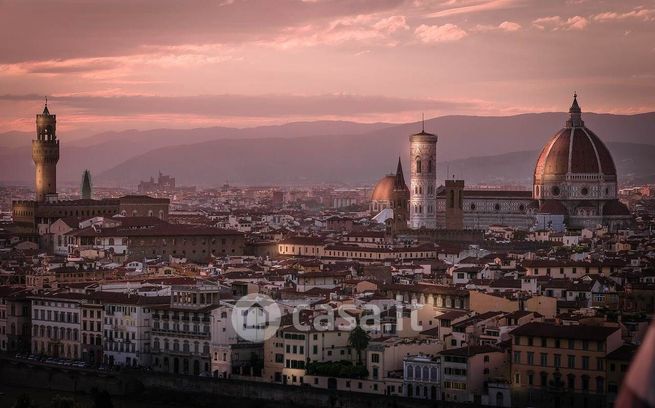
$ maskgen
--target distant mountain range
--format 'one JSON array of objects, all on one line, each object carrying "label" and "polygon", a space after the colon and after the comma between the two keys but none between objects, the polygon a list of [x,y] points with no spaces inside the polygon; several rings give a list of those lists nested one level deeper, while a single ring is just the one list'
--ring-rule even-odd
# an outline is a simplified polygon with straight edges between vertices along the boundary
[{"label": "distant mountain range", "polygon": [[[134,185],[160,171],[174,175],[180,185],[218,186],[227,181],[234,184],[298,184],[341,183],[345,185],[371,183],[394,169],[399,155],[407,166],[408,136],[420,130],[420,122],[400,125],[320,121],[243,129],[225,128],[208,128],[184,130],[166,129],[139,131],[108,132],[66,143],[66,135],[61,135],[61,157],[58,170],[59,182],[79,183],[83,169],[90,168],[96,185]],[[534,164],[540,148],[565,122],[567,115],[563,113],[544,113],[501,117],[447,116],[426,120],[425,129],[438,135],[438,170],[443,179],[449,174],[465,178],[468,184],[481,183],[517,183],[529,185]],[[587,125],[607,143],[614,156],[621,181],[655,180],[655,113],[620,115],[586,113],[583,117]],[[30,141],[33,135],[13,132],[0,135],[0,182],[31,184],[33,177]]]}]

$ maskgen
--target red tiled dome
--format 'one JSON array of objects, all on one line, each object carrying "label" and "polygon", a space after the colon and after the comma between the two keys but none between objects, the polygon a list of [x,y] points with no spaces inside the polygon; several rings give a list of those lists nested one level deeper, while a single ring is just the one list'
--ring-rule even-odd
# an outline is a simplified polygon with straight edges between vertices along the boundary
[{"label": "red tiled dome", "polygon": [[377,182],[373,190],[371,198],[372,201],[388,201],[392,200],[394,188],[395,179],[395,175],[387,175]]},{"label": "red tiled dome", "polygon": [[405,182],[400,158],[399,158],[395,175],[391,174],[384,177],[376,183],[371,196],[371,201],[390,201],[394,200],[394,192],[399,191],[409,194],[409,190]]},{"label": "red tiled dome", "polygon": [[616,168],[610,152],[597,135],[584,126],[576,98],[570,110],[571,116],[566,127],[557,132],[543,148],[537,162],[535,169],[535,182],[541,182],[554,176],[563,176],[567,174],[602,174],[606,176],[616,177]]}]

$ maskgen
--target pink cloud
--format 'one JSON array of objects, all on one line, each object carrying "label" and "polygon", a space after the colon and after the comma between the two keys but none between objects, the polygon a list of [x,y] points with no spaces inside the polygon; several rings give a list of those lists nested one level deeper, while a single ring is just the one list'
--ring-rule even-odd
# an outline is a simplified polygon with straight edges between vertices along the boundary
[{"label": "pink cloud", "polygon": [[595,21],[604,22],[619,21],[629,19],[638,19],[644,21],[655,21],[655,9],[649,9],[641,8],[639,9],[635,9],[629,12],[620,13],[616,12],[605,12],[594,15],[593,18]]},{"label": "pink cloud", "polygon": [[405,16],[395,15],[384,17],[376,15],[359,15],[340,18],[324,24],[314,24],[290,27],[272,41],[263,41],[259,44],[267,45],[282,49],[288,49],[300,47],[310,47],[324,45],[333,46],[351,42],[356,42],[368,44],[393,45],[397,42],[393,39],[394,34],[409,29]]},{"label": "pink cloud", "polygon": [[503,21],[498,27],[500,29],[504,31],[510,32],[514,32],[519,30],[523,27],[519,24],[514,22],[507,21]]},{"label": "pink cloud", "polygon": [[538,28],[543,30],[544,29],[549,28],[553,30],[583,30],[589,25],[589,21],[587,18],[577,15],[567,19],[557,16],[544,17],[533,20],[533,25]]},{"label": "pink cloud", "polygon": [[515,22],[505,21],[497,25],[477,25],[470,31],[483,32],[499,31],[510,32],[515,32],[521,30],[522,26]]},{"label": "pink cloud", "polygon": [[448,17],[449,16],[474,13],[497,10],[512,7],[517,4],[517,0],[468,0],[464,1],[448,1],[444,3],[447,6],[455,6],[453,7],[448,7],[442,10],[428,14],[427,17],[432,18]]},{"label": "pink cloud", "polygon": [[427,25],[423,24],[416,28],[415,33],[418,39],[425,43],[437,43],[458,41],[464,38],[468,35],[467,32],[456,25],[448,23],[440,26],[438,25]]}]

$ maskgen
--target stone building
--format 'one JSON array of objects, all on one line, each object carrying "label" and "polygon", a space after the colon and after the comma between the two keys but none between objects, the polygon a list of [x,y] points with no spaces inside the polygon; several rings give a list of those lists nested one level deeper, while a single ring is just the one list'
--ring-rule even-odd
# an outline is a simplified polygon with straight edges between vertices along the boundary
[{"label": "stone building", "polygon": [[32,156],[35,166],[35,180],[36,202],[44,202],[50,200],[56,200],[57,193],[56,166],[59,159],[59,141],[56,137],[56,115],[51,115],[48,109],[47,100],[42,114],[37,114],[36,118],[37,138],[32,141]]},{"label": "stone building", "polygon": [[617,200],[617,172],[611,153],[597,135],[585,126],[577,100],[577,93],[569,110],[570,117],[563,128],[554,135],[543,148],[536,164],[534,175],[533,197],[539,202],[539,213],[544,213],[564,216],[566,225],[575,228],[595,227],[602,224],[613,230],[626,226],[630,223],[631,215],[626,206]]},{"label": "stone building", "polygon": [[138,367],[151,365],[152,320],[153,307],[168,305],[170,301],[170,297],[158,296],[143,296],[131,294],[103,292],[95,295],[101,298],[104,306],[103,321],[103,360],[105,364]]},{"label": "stone building", "polygon": [[12,219],[14,223],[13,229],[24,236],[25,240],[39,243],[42,248],[52,249],[52,242],[48,237],[50,225],[58,219],[68,217],[94,217],[98,216],[109,217],[120,215],[128,217],[141,216],[157,217],[163,220],[168,220],[170,200],[165,198],[153,198],[142,195],[130,195],[118,198],[109,198],[98,200],[90,200],[91,186],[89,172],[85,171],[81,190],[82,198],[78,200],[57,200],[57,188],[56,169],[59,156],[59,141],[56,137],[56,115],[51,115],[46,104],[43,113],[37,115],[36,126],[36,139],[32,141],[32,155],[35,166],[35,200],[18,200],[12,202]]},{"label": "stone building", "polygon": [[437,227],[436,220],[436,204],[435,200],[437,191],[436,166],[436,147],[438,138],[435,134],[427,133],[423,128],[422,131],[409,137],[410,143],[410,156],[411,170],[410,193],[410,228],[415,229],[425,228],[433,229]]},{"label": "stone building", "polygon": [[510,333],[512,338],[511,361],[512,402],[518,406],[539,405],[552,400],[554,407],[565,403],[569,406],[605,406],[607,388],[608,384],[606,366],[608,355],[621,347],[623,343],[620,327],[594,326],[562,326],[549,323],[531,322],[517,328]]},{"label": "stone building", "polygon": [[154,370],[175,374],[196,375],[208,375],[211,371],[210,340],[211,311],[219,304],[219,288],[215,285],[189,285],[185,286],[173,286],[169,305],[153,306],[152,323],[152,362]]},{"label": "stone building", "polygon": [[57,358],[80,359],[81,355],[81,305],[86,295],[71,293],[42,293],[44,294],[30,296],[32,316],[32,353],[45,355]]},{"label": "stone building", "polygon": [[[464,229],[485,230],[494,225],[503,225],[523,229],[529,229],[534,223],[534,213],[536,204],[530,191],[512,190],[479,190],[465,189],[462,181],[456,181],[461,183],[461,187],[453,188],[448,186],[439,188],[436,199],[437,217],[437,228],[448,228],[449,214],[451,221],[456,214],[457,223],[451,223],[450,227],[460,227]],[[451,198],[457,191],[460,195],[461,208],[456,211],[449,207]],[[461,221],[457,218],[461,216]]]},{"label": "stone building", "polygon": [[138,218],[138,223],[125,222],[129,219],[119,219],[120,225],[108,227],[92,225],[86,228],[69,232],[66,235],[70,242],[69,247],[74,253],[88,249],[104,250],[122,259],[140,261],[146,258],[185,258],[192,262],[208,262],[212,257],[243,256],[245,243],[243,234],[236,231],[196,225],[176,224],[170,224],[152,217]]}]

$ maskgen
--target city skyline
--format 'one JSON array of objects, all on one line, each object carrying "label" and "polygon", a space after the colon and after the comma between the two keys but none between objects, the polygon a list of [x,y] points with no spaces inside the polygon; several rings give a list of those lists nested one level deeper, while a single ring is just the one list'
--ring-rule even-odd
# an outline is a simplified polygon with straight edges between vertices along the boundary
[{"label": "city skyline", "polygon": [[[651,42],[655,9],[650,3],[571,0],[544,3],[522,0],[411,1],[319,1],[258,2],[238,1],[184,3],[158,2],[155,14],[149,1],[115,5],[63,1],[45,10],[42,2],[3,2],[0,17],[0,33],[11,40],[0,45],[1,124],[5,130],[31,131],[34,106],[48,95],[60,114],[68,118],[61,132],[162,128],[188,128],[220,125],[246,127],[295,121],[329,119],[397,123],[414,121],[421,110],[429,117],[453,114],[484,115],[507,115],[530,112],[562,111],[574,90],[585,96],[586,111],[628,114],[654,111],[653,88],[655,50]],[[33,28],[19,36],[14,35],[28,22]]]}]

